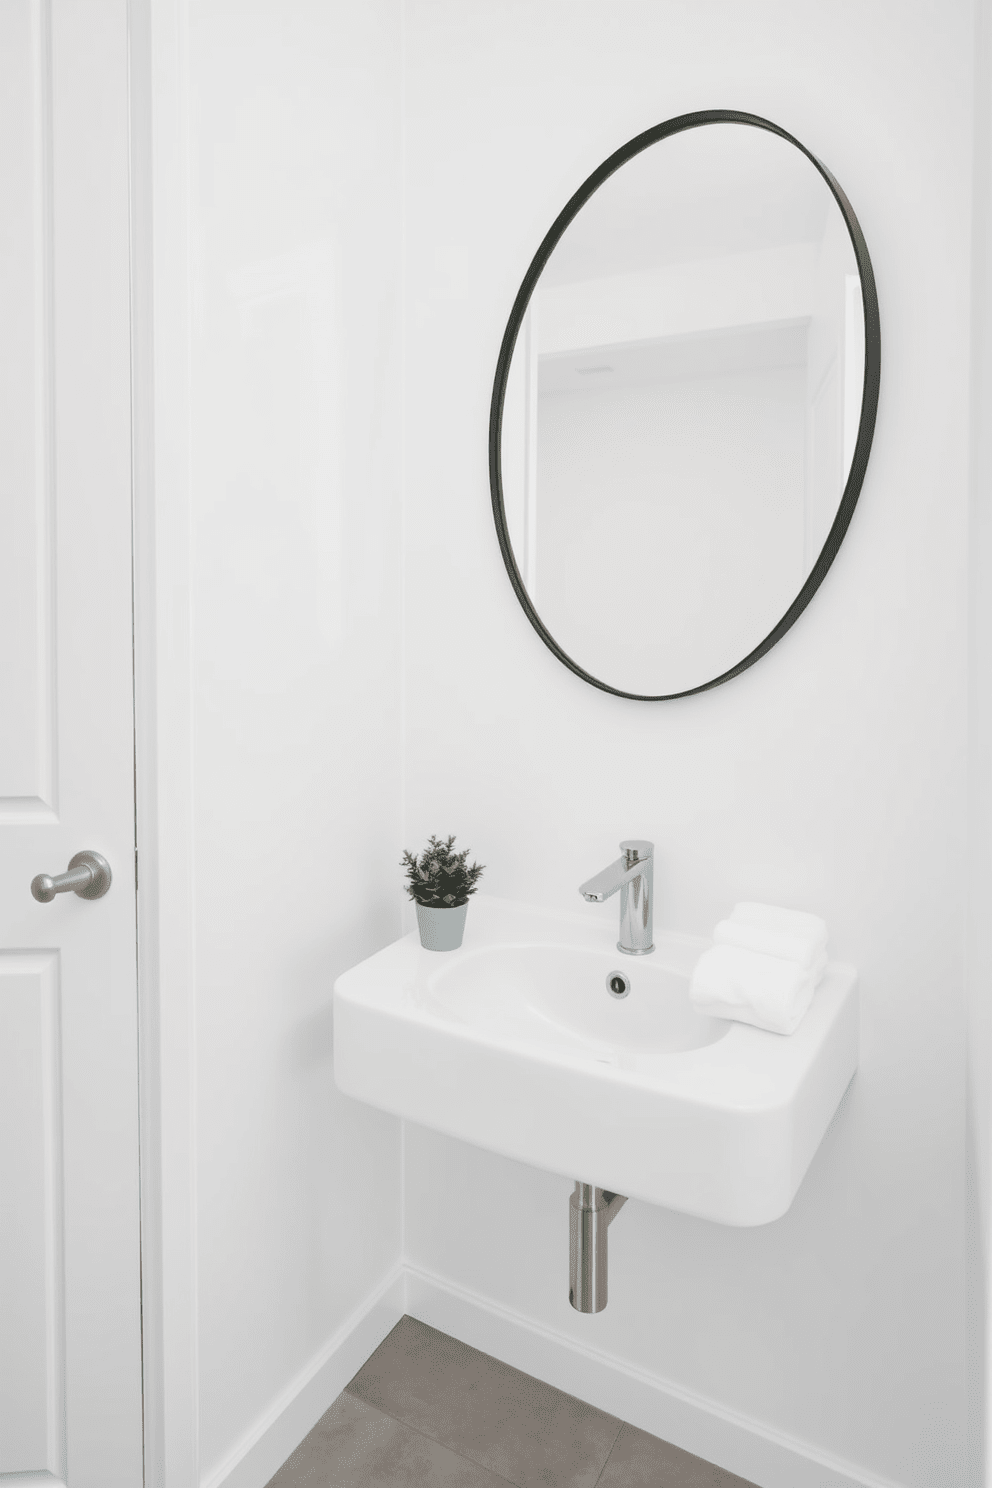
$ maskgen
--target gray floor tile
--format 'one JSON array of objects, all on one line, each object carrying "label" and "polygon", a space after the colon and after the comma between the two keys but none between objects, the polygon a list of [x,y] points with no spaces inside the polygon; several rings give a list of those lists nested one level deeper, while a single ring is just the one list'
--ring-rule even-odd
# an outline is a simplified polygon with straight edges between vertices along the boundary
[{"label": "gray floor tile", "polygon": [[622,1422],[520,1371],[510,1367],[406,1315],[346,1388],[354,1395],[508,1480],[517,1488],[594,1488],[619,1432]]},{"label": "gray floor tile", "polygon": [[611,1453],[597,1488],[757,1488],[754,1484],[721,1469],[633,1426],[625,1424]]},{"label": "gray floor tile", "polygon": [[356,1397],[345,1392],[335,1402],[269,1483],[268,1488],[508,1488],[505,1481],[381,1412]]}]

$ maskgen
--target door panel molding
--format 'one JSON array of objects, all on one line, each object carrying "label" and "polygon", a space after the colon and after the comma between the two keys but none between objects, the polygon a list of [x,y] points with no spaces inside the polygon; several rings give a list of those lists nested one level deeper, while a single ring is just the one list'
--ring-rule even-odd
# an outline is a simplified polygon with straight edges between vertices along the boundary
[{"label": "door panel molding", "polygon": [[5,57],[4,88],[0,92],[0,138],[19,141],[19,147],[2,152],[2,179],[4,196],[3,273],[0,277],[0,322],[4,325],[5,349],[0,365],[0,395],[6,412],[0,449],[0,495],[4,508],[4,542],[0,548],[0,633],[19,636],[19,645],[0,648],[0,693],[5,699],[5,724],[0,751],[0,823],[57,820],[56,779],[54,428],[55,382],[53,344],[53,122],[50,0],[12,0],[0,9],[0,49]]},{"label": "door panel molding", "polygon": [[5,1403],[0,1419],[0,1483],[5,1483],[4,1473],[34,1471],[65,1477],[65,1336],[61,1014],[59,955],[55,949],[31,951],[0,950],[0,1169],[7,1179],[0,1214],[0,1275],[18,1282],[0,1287],[0,1335],[5,1341],[0,1357],[0,1397]]}]

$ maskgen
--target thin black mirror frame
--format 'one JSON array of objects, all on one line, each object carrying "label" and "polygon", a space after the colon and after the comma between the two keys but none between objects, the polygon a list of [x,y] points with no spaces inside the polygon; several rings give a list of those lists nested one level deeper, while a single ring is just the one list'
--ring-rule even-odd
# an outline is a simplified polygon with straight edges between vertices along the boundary
[{"label": "thin black mirror frame", "polygon": [[[606,159],[580,186],[553,223],[532,260],[515,299],[500,348],[492,394],[489,431],[489,464],[492,507],[503,561],[520,605],[543,642],[566,667],[592,686],[613,695],[646,702],[667,701],[707,691],[738,676],[765,655],[796,622],[823,581],[846,534],[863,485],[874,434],[880,383],[880,326],[876,283],[867,247],[859,222],[846,196],[831,172],[798,140],[787,131],[760,116],[732,110],[706,110],[678,116],[637,135]],[[770,633],[735,666],[699,686],[668,694],[651,695],[628,692],[589,674],[564,651],[545,627],[526,590],[512,550],[503,498],[501,451],[503,407],[512,356],[530,299],[546,264],[567,227],[596,190],[623,165],[649,147],[674,134],[713,123],[736,123],[767,130],[796,147],[822,175],[838,205],[852,242],[861,283],[865,328],[865,368],[860,422],[851,467],[833,524],[817,559],[793,603]]]}]

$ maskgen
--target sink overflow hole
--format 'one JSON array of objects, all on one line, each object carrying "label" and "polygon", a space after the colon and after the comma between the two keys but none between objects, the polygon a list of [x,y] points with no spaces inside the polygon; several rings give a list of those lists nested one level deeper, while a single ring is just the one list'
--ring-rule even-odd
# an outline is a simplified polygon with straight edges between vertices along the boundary
[{"label": "sink overflow hole", "polygon": [[607,990],[614,999],[619,1000],[626,997],[631,989],[630,978],[620,971],[613,971],[608,974],[606,981]]}]

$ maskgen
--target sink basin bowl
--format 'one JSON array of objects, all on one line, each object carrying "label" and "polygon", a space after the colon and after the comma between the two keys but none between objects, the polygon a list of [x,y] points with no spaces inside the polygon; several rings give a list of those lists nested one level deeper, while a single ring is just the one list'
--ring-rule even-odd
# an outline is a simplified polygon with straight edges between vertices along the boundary
[{"label": "sink basin bowl", "polygon": [[[481,1147],[596,1186],[726,1224],[746,1226],[771,1222],[788,1209],[857,1065],[859,1017],[854,968],[831,964],[799,1029],[790,1038],[697,1013],[687,997],[692,967],[708,941],[667,932],[656,933],[656,951],[646,958],[628,957],[615,950],[616,925],[595,915],[557,914],[478,895],[472,902],[462,949],[441,954],[423,949],[413,933],[340,976],[334,988],[334,1061],[336,1084],[348,1095]],[[630,994],[618,1000],[608,994],[607,979],[617,971],[630,980]]]},{"label": "sink basin bowl", "polygon": [[[645,1068],[655,1056],[704,1047],[726,1034],[727,1023],[699,1014],[688,1000],[686,978],[653,957],[633,962],[617,952],[570,945],[562,938],[557,943],[478,946],[428,972],[422,998],[423,1006],[482,1037],[529,1047],[571,1052],[628,1069]],[[607,980],[620,971],[631,982],[631,991],[621,1001],[607,995]]]}]

